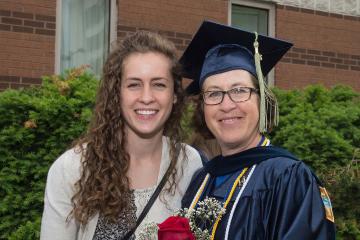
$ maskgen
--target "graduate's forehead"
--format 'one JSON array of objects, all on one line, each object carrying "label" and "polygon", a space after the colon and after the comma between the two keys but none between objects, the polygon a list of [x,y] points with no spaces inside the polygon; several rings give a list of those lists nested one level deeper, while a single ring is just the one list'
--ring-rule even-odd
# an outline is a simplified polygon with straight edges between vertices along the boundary
[{"label": "graduate's forehead", "polygon": [[205,79],[204,84],[203,82],[202,89],[203,91],[214,90],[218,89],[219,90],[228,90],[237,87],[255,87],[253,78],[254,79],[255,79],[248,71],[241,69],[237,69],[235,70],[231,70],[226,72],[213,75],[212,75]]}]

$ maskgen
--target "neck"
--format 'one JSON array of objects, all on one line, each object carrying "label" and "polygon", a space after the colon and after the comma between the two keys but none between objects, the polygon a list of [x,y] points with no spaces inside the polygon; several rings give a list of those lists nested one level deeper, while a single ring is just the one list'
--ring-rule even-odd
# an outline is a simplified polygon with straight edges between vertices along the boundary
[{"label": "neck", "polygon": [[161,158],[162,146],[162,132],[160,132],[152,137],[150,138],[143,138],[140,136],[131,131],[128,131],[127,136],[127,150],[130,156],[130,161],[133,162],[137,162],[139,163],[144,161],[149,162],[147,161],[156,162],[160,162]]},{"label": "neck", "polygon": [[223,156],[226,156],[234,154],[256,147],[260,141],[262,136],[260,133],[257,133],[247,141],[239,144],[240,143],[228,144],[224,144],[219,147],[221,147],[221,151]]},{"label": "neck", "polygon": [[130,156],[130,165],[127,174],[129,178],[130,182],[130,188],[135,189],[141,189],[150,187],[156,185],[160,169],[162,154],[162,132],[160,132],[151,137],[143,138],[131,131],[128,131],[127,136],[127,150]]}]

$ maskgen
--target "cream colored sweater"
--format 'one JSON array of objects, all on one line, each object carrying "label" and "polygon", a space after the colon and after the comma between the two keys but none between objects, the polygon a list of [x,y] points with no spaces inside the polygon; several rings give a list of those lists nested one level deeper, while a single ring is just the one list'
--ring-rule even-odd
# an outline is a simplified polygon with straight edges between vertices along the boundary
[{"label": "cream colored sweater", "polygon": [[[45,193],[44,206],[41,227],[41,240],[92,240],[98,220],[98,214],[91,219],[85,227],[81,227],[73,220],[66,222],[66,219],[73,207],[71,202],[71,198],[74,194],[74,185],[80,176],[80,157],[82,156],[71,148],[58,158],[51,167],[48,174]],[[145,221],[159,223],[163,221],[181,207],[181,199],[187,188],[194,172],[202,165],[200,156],[197,151],[186,144],[186,153],[188,157],[187,162],[179,161],[177,168],[184,167],[183,175],[177,183],[177,190],[174,196],[166,196],[168,207],[158,199],[154,203],[147,216]],[[163,144],[161,164],[157,183],[159,183],[162,177],[165,173],[170,163],[168,139],[163,136]],[[182,159],[182,152],[179,159]]]}]

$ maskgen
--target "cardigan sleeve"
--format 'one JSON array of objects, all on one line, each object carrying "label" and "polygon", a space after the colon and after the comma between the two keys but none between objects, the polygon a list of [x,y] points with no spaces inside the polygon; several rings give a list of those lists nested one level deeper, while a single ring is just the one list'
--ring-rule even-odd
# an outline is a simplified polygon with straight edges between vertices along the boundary
[{"label": "cardigan sleeve", "polygon": [[40,240],[72,240],[77,238],[79,227],[73,219],[67,221],[67,218],[73,207],[71,201],[71,199],[74,194],[74,184],[79,179],[80,173],[80,154],[75,153],[73,149],[66,152],[56,160],[50,168],[47,178],[44,202],[44,208],[41,225],[41,231]]}]

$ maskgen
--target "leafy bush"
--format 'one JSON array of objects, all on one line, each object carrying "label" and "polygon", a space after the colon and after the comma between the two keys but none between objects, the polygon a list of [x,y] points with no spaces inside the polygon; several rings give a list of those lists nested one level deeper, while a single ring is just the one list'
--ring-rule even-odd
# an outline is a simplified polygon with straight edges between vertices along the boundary
[{"label": "leafy bush", "polygon": [[[98,82],[93,76],[85,72],[85,67],[68,71],[64,76],[58,76],[44,77],[42,87],[19,90],[6,90],[0,94],[0,198],[0,239],[7,239],[13,231],[11,239],[30,239],[29,236],[38,236],[39,228],[39,220],[42,212],[45,183],[48,169],[51,164],[71,143],[75,139],[84,132],[91,116],[91,111],[94,104],[95,94]],[[29,237],[19,238],[23,233]],[[34,232],[30,234],[32,227]]]},{"label": "leafy bush", "polygon": [[11,240],[28,240],[39,239],[40,237],[40,232],[39,232],[41,220],[39,216],[34,222],[27,221],[26,223],[22,225],[13,233],[12,233],[8,239]]},{"label": "leafy bush", "polygon": [[355,92],[348,87],[338,86],[328,90],[321,86],[311,86],[302,91],[285,91],[277,90],[276,95],[278,96],[280,108],[280,124],[271,136],[272,142],[288,149],[313,168],[319,170],[323,170],[337,166],[343,166],[349,163],[352,158],[353,152],[356,146],[360,146],[360,107],[359,94]]}]

